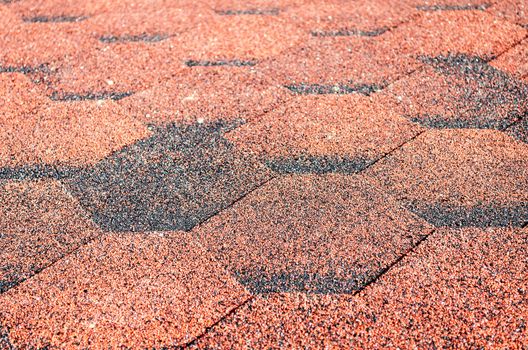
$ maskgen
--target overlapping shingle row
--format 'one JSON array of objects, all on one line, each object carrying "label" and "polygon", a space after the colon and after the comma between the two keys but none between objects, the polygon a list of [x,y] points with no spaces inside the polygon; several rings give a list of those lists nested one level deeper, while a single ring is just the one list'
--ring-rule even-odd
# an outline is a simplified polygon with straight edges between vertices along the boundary
[{"label": "overlapping shingle row", "polygon": [[521,348],[528,343],[528,273],[528,98],[526,4],[522,1],[360,0],[356,2],[299,0],[134,1],[17,0],[0,2],[0,348],[80,348],[84,349],[189,347],[196,348],[435,348]]}]

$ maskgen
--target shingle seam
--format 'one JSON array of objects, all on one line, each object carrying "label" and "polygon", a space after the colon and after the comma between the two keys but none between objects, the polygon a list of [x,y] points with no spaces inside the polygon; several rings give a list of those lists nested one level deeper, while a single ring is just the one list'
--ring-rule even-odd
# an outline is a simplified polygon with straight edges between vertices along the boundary
[{"label": "shingle seam", "polygon": [[448,5],[444,4],[430,5],[421,5],[415,6],[417,10],[429,12],[432,11],[466,11],[477,10],[484,11],[492,5],[489,3],[484,3],[482,4],[477,4],[473,5],[469,4],[467,5]]},{"label": "shingle seam", "polygon": [[401,255],[391,263],[380,271],[376,276],[369,281],[360,289],[353,295],[368,293],[367,288],[375,283],[387,273],[395,266],[397,265],[410,254],[416,251],[417,248],[438,230],[436,228],[432,228],[430,232],[420,237],[418,241],[408,249]]},{"label": "shingle seam", "polygon": [[120,100],[127,97],[133,95],[136,91],[121,91],[99,92],[89,92],[84,94],[68,93],[61,93],[54,91],[49,98],[53,101],[61,101],[70,102],[90,100]]},{"label": "shingle seam", "polygon": [[488,62],[488,63],[492,61],[497,59],[511,50],[512,50],[523,43],[528,37],[528,30],[524,37],[521,37],[523,38],[517,40],[514,44],[507,48],[506,48],[502,51],[494,56],[493,59]]},{"label": "shingle seam", "polygon": [[379,36],[383,34],[389,30],[389,27],[382,27],[371,30],[364,30],[352,28],[351,29],[345,28],[334,30],[313,30],[309,33],[315,37],[330,37],[351,36],[374,37]]},{"label": "shingle seam", "polygon": [[100,42],[112,44],[115,43],[138,42],[155,43],[163,41],[168,39],[175,35],[171,35],[162,33],[155,33],[153,34],[146,34],[132,35],[128,34],[120,35],[103,35],[98,38]]},{"label": "shingle seam", "polygon": [[184,231],[189,232],[190,232],[196,228],[197,227],[204,224],[212,218],[226,210],[230,208],[245,198],[249,195],[270,182],[280,176],[279,174],[271,173],[270,178],[266,180],[259,184],[249,191],[225,207],[208,216],[202,220],[198,222],[192,227]]},{"label": "shingle seam", "polygon": [[258,62],[255,60],[215,60],[217,61],[211,60],[196,60],[190,59],[183,62],[188,67],[204,67],[227,66],[242,67],[251,66],[255,66]]},{"label": "shingle seam", "polygon": [[[90,243],[104,234],[104,232],[100,230],[98,225],[93,222],[90,215],[80,206],[78,210],[85,219],[92,223],[94,227],[99,233],[88,239],[81,241],[78,246],[71,250],[67,251],[55,260],[49,263],[34,271],[32,275],[18,281],[3,292],[4,293],[13,288],[24,282],[33,278],[39,274],[43,271],[51,267],[60,261],[69,256],[75,253]],[[65,193],[76,201],[78,200],[68,191],[67,187],[60,183],[61,188]]]},{"label": "shingle seam", "polygon": [[[25,278],[18,280],[10,285],[4,290],[0,294],[0,295],[21,284],[36,277],[38,275],[45,270],[51,267],[60,261],[76,252],[99,237],[104,234],[101,230],[96,230],[100,232],[93,237],[89,239],[81,241],[78,246],[71,250],[67,251],[56,259],[48,264],[44,265],[37,269],[31,272],[31,275]],[[93,227],[98,227],[95,223]],[[92,223],[91,219],[90,220]]]},{"label": "shingle seam", "polygon": [[416,139],[427,131],[428,130],[421,130],[415,135],[407,140],[406,140],[400,144],[389,151],[385,153],[378,158],[374,160],[364,167],[364,168],[357,172],[358,174],[365,171],[390,155],[403,147],[407,144],[414,141]]},{"label": "shingle seam", "polygon": [[[31,275],[25,278],[19,280],[1,293],[2,294],[15,287],[29,280],[34,278],[43,271],[53,266],[60,261],[71,255],[75,253],[96,239],[102,236],[104,233],[99,227],[92,219],[90,215],[79,204],[79,209],[77,210],[83,218],[87,220],[93,224],[94,231],[99,233],[87,239],[81,241],[75,248],[65,252],[59,257],[55,260],[47,264],[42,266],[38,269],[34,271]],[[64,193],[73,198],[74,201],[78,202],[77,198],[70,193],[67,188],[60,181],[60,186]],[[2,335],[0,332],[0,336]]]},{"label": "shingle seam", "polygon": [[187,349],[193,346],[197,345],[198,341],[201,339],[215,327],[223,321],[229,317],[234,314],[240,309],[255,299],[255,295],[250,295],[246,300],[232,309],[219,319],[211,325],[205,328],[205,329],[202,333],[198,335],[192,340],[184,344],[179,348],[183,349]]},{"label": "shingle seam", "polygon": [[214,11],[217,15],[226,16],[235,16],[250,15],[273,16],[277,16],[280,12],[280,8],[249,8],[247,9],[240,9],[242,10],[230,9],[221,10],[215,9]]}]

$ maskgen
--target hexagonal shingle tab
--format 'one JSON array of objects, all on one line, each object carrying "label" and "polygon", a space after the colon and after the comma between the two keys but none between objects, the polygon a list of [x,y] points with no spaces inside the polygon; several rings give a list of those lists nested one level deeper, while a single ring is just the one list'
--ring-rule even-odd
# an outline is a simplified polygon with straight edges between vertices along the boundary
[{"label": "hexagonal shingle tab", "polygon": [[78,197],[82,205],[92,214],[93,218],[103,229],[113,231],[174,230],[187,230],[235,201],[270,178],[270,172],[262,165],[249,156],[241,154],[223,137],[223,133],[237,124],[219,121],[209,124],[178,125],[174,124],[158,128],[152,137],[140,141],[113,154],[92,167],[83,169],[65,182],[74,195]]},{"label": "hexagonal shingle tab", "polygon": [[41,23],[25,23],[21,22],[6,27],[0,34],[0,45],[2,49],[0,53],[0,65],[24,65],[57,64],[65,58],[73,56],[79,48],[79,43],[82,41],[84,46],[90,47],[93,42],[89,37],[85,37],[79,27],[76,23],[49,23],[43,27]]},{"label": "hexagonal shingle tab", "polygon": [[[528,342],[526,329],[528,302],[526,294],[528,260],[528,229],[465,229],[459,230],[439,229],[373,284],[355,296],[333,295],[305,295],[298,293],[273,293],[258,296],[218,323],[196,342],[191,349],[247,348],[346,348],[361,349],[384,348],[513,348]],[[249,338],[248,334],[259,334]]]},{"label": "hexagonal shingle tab", "polygon": [[295,45],[303,38],[304,32],[294,24],[279,16],[229,16],[217,15],[210,20],[199,23],[191,30],[184,33],[177,39],[188,56],[187,59],[202,60],[239,59],[239,60],[258,59],[274,56]]},{"label": "hexagonal shingle tab", "polygon": [[258,119],[250,122],[231,132],[225,136],[241,149],[257,154],[272,169],[282,173],[325,173],[330,172],[353,173],[361,170],[390,151],[418,134],[422,128],[393,113],[388,107],[386,98],[370,97],[355,95],[337,96],[333,94],[323,96],[298,96]]},{"label": "hexagonal shingle tab", "polygon": [[80,48],[75,55],[67,60],[62,61],[52,79],[54,88],[58,97],[73,95],[85,96],[90,94],[97,95],[115,93],[131,93],[147,89],[160,83],[169,80],[180,70],[184,68],[182,53],[182,49],[174,37],[169,37],[165,40],[158,42],[133,41],[133,39],[115,44],[104,43],[97,39],[93,47]]},{"label": "hexagonal shingle tab", "polygon": [[511,22],[516,23],[526,28],[528,27],[528,5],[525,0],[498,0],[494,5],[490,7],[487,11],[497,17],[502,18]]},{"label": "hexagonal shingle tab", "polygon": [[290,92],[279,85],[255,71],[222,66],[211,66],[201,67],[195,66],[175,76],[172,80],[147,90],[139,92],[118,103],[123,106],[135,117],[146,122],[155,123],[194,121],[201,118],[205,121],[242,119],[247,120],[256,118],[276,107],[291,96]]},{"label": "hexagonal shingle tab", "polygon": [[526,35],[527,31],[521,27],[506,21],[500,20],[484,11],[435,11],[431,12],[424,12],[420,18],[408,22],[385,34],[383,38],[393,43],[401,53],[411,54],[417,56],[422,55],[433,56],[463,53],[489,59],[502,53],[523,39]]},{"label": "hexagonal shingle tab", "polygon": [[322,2],[316,2],[308,1],[303,4],[288,11],[285,15],[292,17],[294,21],[311,33],[312,35],[328,37],[333,36],[374,36],[379,35],[393,27],[412,18],[419,11],[407,1],[394,0],[380,1],[362,0],[350,2],[351,1],[329,0]]},{"label": "hexagonal shingle tab", "polygon": [[253,293],[284,292],[301,292],[321,294],[352,293],[362,288],[421,239],[431,231],[427,224],[410,213],[400,208],[358,176],[330,175],[319,176],[309,175],[289,175],[272,180],[191,232],[244,285]]},{"label": "hexagonal shingle tab", "polygon": [[366,175],[374,182],[401,201],[410,209],[436,226],[475,226],[479,227],[498,226],[521,226],[528,222],[528,146],[501,132],[493,130],[430,130],[404,146],[366,171]]},{"label": "hexagonal shingle tab", "polygon": [[110,101],[103,102],[87,101],[64,103],[51,101],[40,92],[38,88],[32,87],[28,79],[19,73],[0,74],[0,81],[5,89],[1,99],[5,102],[0,108],[0,167],[42,164],[64,164],[78,166],[95,163],[109,154],[128,144],[149,136],[150,133],[146,126],[127,115],[125,110]]},{"label": "hexagonal shingle tab", "polygon": [[412,71],[418,67],[419,63],[408,55],[404,55],[398,49],[396,44],[379,38],[370,39],[343,37],[310,37],[302,43],[281,54],[260,62],[256,69],[295,92],[303,94],[319,94],[360,93],[369,94],[378,90],[402,76]]},{"label": "hexagonal shingle tab", "polygon": [[96,239],[20,286],[0,296],[0,328],[8,333],[3,336],[15,346],[22,348],[66,347],[71,348],[161,348],[181,345],[191,340],[249,297],[248,293],[231,277],[224,272],[213,258],[186,233],[178,232],[155,233],[143,233],[107,234]]},{"label": "hexagonal shingle tab", "polygon": [[528,84],[508,74],[493,67],[480,58],[461,54],[432,57],[420,57],[428,66],[398,81],[381,93],[393,97],[395,102],[394,111],[407,118],[424,126],[432,128],[493,128],[501,130],[507,127],[522,117],[528,110]]}]

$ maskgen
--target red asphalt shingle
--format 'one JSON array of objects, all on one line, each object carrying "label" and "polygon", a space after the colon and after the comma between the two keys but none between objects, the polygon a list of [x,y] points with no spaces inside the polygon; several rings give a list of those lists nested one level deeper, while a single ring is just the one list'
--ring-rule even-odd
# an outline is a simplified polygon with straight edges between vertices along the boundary
[{"label": "red asphalt shingle", "polygon": [[521,78],[528,83],[528,40],[524,40],[523,42],[513,48],[502,55],[498,58],[490,62],[491,65],[495,67],[511,74],[517,77]]},{"label": "red asphalt shingle", "polygon": [[321,2],[308,2],[291,10],[286,13],[308,30],[314,35],[323,36],[376,36],[378,31],[382,32],[392,27],[409,20],[418,14],[418,10],[407,1],[396,0],[378,1],[361,0],[352,2],[339,0],[333,0]]},{"label": "red asphalt shingle", "polygon": [[277,55],[304,40],[307,35],[295,24],[279,16],[242,15],[238,16],[224,15],[216,15],[209,20],[199,23],[192,29],[182,34],[178,41],[185,51],[186,58],[194,60],[256,60]]},{"label": "red asphalt shingle", "polygon": [[[291,93],[281,86],[275,84],[268,78],[252,69],[246,69],[242,67],[203,67],[195,66],[171,79],[150,89],[139,92],[118,103],[128,109],[129,114],[148,123],[164,123],[172,121],[192,123],[198,120],[203,123],[218,120],[234,120],[238,119],[249,120],[257,119],[267,112],[277,107],[291,97]],[[223,89],[216,89],[219,85]]]},{"label": "red asphalt shingle", "polygon": [[211,349],[235,348],[239,349],[270,348],[365,348],[373,349],[396,348],[517,348],[528,341],[525,325],[528,318],[528,300],[526,292],[528,261],[526,257],[528,246],[528,231],[505,229],[475,229],[453,230],[442,229],[432,235],[377,282],[372,284],[355,296],[319,296],[299,294],[270,294],[257,297],[215,326],[194,344],[194,348]]},{"label": "red asphalt shingle", "polygon": [[0,320],[2,327],[7,327],[9,341],[16,347],[50,347],[73,348],[80,346],[94,348],[148,348],[179,345],[190,341],[235,307],[246,300],[250,296],[233,278],[226,274],[214,259],[200,246],[192,241],[187,233],[177,232],[152,232],[137,234],[130,233],[116,234],[107,234],[96,239],[58,262],[23,285],[0,296]]},{"label": "red asphalt shingle", "polygon": [[526,30],[519,26],[500,19],[481,11],[434,11],[423,13],[418,20],[406,23],[383,35],[383,38],[398,46],[401,52],[418,56],[421,55],[430,56],[445,55],[451,53],[461,53],[479,56],[483,58],[500,54],[523,39],[527,34]]},{"label": "red asphalt shingle", "polygon": [[272,180],[194,230],[193,235],[247,288],[254,293],[283,292],[300,292],[321,294],[338,293],[352,293],[362,288],[432,230],[426,223],[400,208],[370,185],[360,176],[331,175],[323,176],[309,175],[294,175]]},{"label": "red asphalt shingle", "polygon": [[522,225],[528,220],[528,146],[501,132],[490,130],[448,130],[431,130],[419,136],[411,143],[405,145],[367,170],[366,174],[375,183],[404,203],[408,208],[436,225],[460,226],[507,226],[511,224]]},{"label": "red asphalt shingle", "polygon": [[73,0],[55,0],[51,2],[46,0],[31,0],[17,1],[10,0],[9,8],[11,9],[22,17],[45,16],[91,16],[103,13],[113,12],[125,14],[129,12],[151,11],[162,8],[175,8],[188,7],[192,5],[199,7],[205,6],[201,1],[195,0],[179,0],[176,2],[168,0],[134,0],[133,2],[117,0],[87,0],[80,2]]},{"label": "red asphalt shingle", "polygon": [[0,0],[0,349],[154,349],[183,348],[217,349],[304,348],[525,348],[528,343],[528,259],[528,74],[526,2],[517,0],[177,0]]},{"label": "red asphalt shingle", "polygon": [[[361,91],[361,88],[376,90],[417,68],[420,63],[407,55],[403,55],[395,44],[376,38],[342,37],[315,37],[311,36],[298,46],[291,49],[278,56],[263,61],[257,66],[258,70],[271,77],[281,84],[303,91],[302,86],[319,86],[330,91],[325,93],[339,92],[348,89]],[[332,92],[331,87],[338,90]]]},{"label": "red asphalt shingle", "polygon": [[94,163],[127,144],[149,136],[150,132],[145,125],[126,115],[125,111],[112,101],[97,102],[93,101],[83,101],[64,103],[53,102],[36,91],[30,93],[26,90],[20,92],[20,86],[29,86],[29,81],[19,73],[0,74],[0,81],[13,88],[2,93],[6,103],[0,108],[2,112],[0,134],[0,166],[16,166],[59,163],[73,165],[82,165]]},{"label": "red asphalt shingle", "polygon": [[384,98],[349,95],[322,95],[316,96],[296,97],[251,123],[242,126],[227,134],[227,138],[239,148],[256,154],[266,161],[275,162],[302,161],[301,158],[335,158],[357,163],[359,170],[418,134],[422,129],[394,113],[388,108]]},{"label": "red asphalt shingle", "polygon": [[101,43],[98,39],[93,38],[96,42],[95,47],[83,47],[76,55],[70,59],[63,61],[58,70],[52,77],[54,89],[61,95],[76,94],[83,95],[94,93],[114,92],[119,93],[140,91],[151,87],[170,79],[185,67],[181,51],[171,38],[157,43],[135,42]]},{"label": "red asphalt shingle", "polygon": [[528,26],[528,5],[525,0],[499,0],[492,6],[486,11],[500,18],[503,18],[511,22],[516,23],[524,27]]},{"label": "red asphalt shingle", "polygon": [[0,34],[0,46],[2,49],[0,52],[0,61],[2,66],[37,66],[45,64],[51,67],[56,67],[60,61],[72,56],[84,46],[91,45],[92,40],[81,34],[77,24],[73,23],[19,23],[3,30]]},{"label": "red asphalt shingle", "polygon": [[59,182],[52,180],[43,180],[32,182],[21,182],[0,180],[0,200],[2,204],[0,208],[0,259],[2,266],[0,273],[0,293],[16,285],[63,257],[101,232],[83,211],[77,200],[67,193]]},{"label": "red asphalt shingle", "polygon": [[398,114],[424,126],[432,128],[487,128],[504,129],[522,117],[528,110],[528,85],[496,69],[479,58],[465,55],[449,55],[425,59],[427,66],[394,83],[380,94],[386,94],[394,100],[395,104],[392,109]]},{"label": "red asphalt shingle", "polygon": [[164,8],[154,7],[148,10],[117,12],[108,12],[96,15],[89,18],[79,24],[82,27],[86,27],[93,36],[101,40],[113,41],[126,40],[132,40],[136,37],[144,35],[146,38],[158,35],[160,41],[165,37],[175,35],[190,30],[201,21],[207,21],[212,13],[207,12],[204,7],[200,8],[191,5],[187,7],[169,8]]}]

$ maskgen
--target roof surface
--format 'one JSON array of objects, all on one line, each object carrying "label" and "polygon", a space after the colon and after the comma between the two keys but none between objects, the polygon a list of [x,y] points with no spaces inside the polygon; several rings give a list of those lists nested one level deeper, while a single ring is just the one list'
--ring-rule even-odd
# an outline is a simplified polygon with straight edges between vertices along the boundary
[{"label": "roof surface", "polygon": [[409,348],[528,349],[528,3],[524,0],[191,0],[0,0],[0,349],[114,349]]}]

